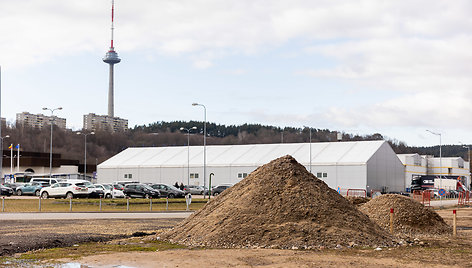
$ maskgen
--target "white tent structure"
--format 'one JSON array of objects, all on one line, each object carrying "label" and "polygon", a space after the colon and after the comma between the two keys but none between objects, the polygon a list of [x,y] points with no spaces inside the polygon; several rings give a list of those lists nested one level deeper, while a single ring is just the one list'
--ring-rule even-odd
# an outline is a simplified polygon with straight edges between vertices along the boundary
[{"label": "white tent structure", "polygon": [[[212,180],[212,185],[223,183],[237,183],[258,167],[284,155],[291,155],[310,171],[310,154],[311,156],[311,169],[312,173],[327,183],[331,188],[376,190],[397,191],[405,191],[404,167],[388,143],[384,141],[358,141],[354,142],[334,142],[312,143],[233,145],[215,145],[207,146],[207,174],[213,173]],[[203,146],[177,146],[173,147],[155,147],[129,148],[98,165],[98,181],[104,183],[122,180],[173,184],[178,183],[204,185],[203,178]],[[205,184],[208,184],[208,177]]]}]

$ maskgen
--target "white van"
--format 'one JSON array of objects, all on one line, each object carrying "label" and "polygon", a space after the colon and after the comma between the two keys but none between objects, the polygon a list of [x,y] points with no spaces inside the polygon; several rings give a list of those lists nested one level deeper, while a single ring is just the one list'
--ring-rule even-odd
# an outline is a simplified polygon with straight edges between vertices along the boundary
[{"label": "white van", "polygon": [[30,181],[30,183],[37,182],[42,183],[46,183],[50,185],[57,183],[58,183],[58,179],[54,178],[32,178]]}]

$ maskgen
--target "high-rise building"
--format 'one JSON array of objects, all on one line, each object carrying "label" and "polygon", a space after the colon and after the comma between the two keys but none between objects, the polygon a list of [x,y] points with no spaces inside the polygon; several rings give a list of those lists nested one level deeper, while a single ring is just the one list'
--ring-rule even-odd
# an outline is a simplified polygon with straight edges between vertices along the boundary
[{"label": "high-rise building", "polygon": [[58,127],[62,129],[66,129],[66,119],[64,118],[60,118],[56,116],[48,116],[41,114],[32,114],[28,112],[24,112],[20,113],[17,113],[16,118],[16,120],[17,124],[34,128],[38,128],[41,129],[46,126],[50,126],[51,122]]},{"label": "high-rise building", "polygon": [[97,115],[93,113],[90,113],[86,115],[84,115],[83,121],[83,129],[90,131],[96,131],[100,130],[104,131],[113,132],[126,131],[128,128],[128,120],[117,117],[110,117],[106,115]]}]

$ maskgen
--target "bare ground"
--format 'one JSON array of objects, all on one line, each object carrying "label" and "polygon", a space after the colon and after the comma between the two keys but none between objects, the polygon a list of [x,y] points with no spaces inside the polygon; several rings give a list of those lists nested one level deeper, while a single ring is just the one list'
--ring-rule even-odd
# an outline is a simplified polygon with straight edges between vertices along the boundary
[{"label": "bare ground", "polygon": [[[463,208],[458,210],[458,239],[447,236],[425,238],[401,247],[377,249],[369,248],[352,248],[312,250],[247,249],[179,249],[162,251],[142,252],[118,252],[105,254],[97,251],[95,255],[86,256],[75,260],[61,260],[76,262],[92,267],[112,267],[118,265],[134,267],[310,267],[364,267],[368,266],[383,267],[417,267],[421,266],[434,267],[472,267],[472,208]],[[22,252],[43,247],[70,246],[77,243],[90,241],[107,240],[118,237],[122,239],[110,241],[105,243],[114,243],[125,244],[132,238],[126,238],[137,232],[144,232],[149,233],[165,229],[175,225],[180,220],[100,220],[85,222],[67,221],[23,222],[14,221],[3,223],[0,227],[0,248],[5,252]],[[452,224],[452,208],[438,211],[448,224]],[[140,238],[143,244],[155,239],[156,235]],[[7,251],[14,245],[8,245],[12,241],[18,247]],[[49,241],[42,245],[42,241]]]}]

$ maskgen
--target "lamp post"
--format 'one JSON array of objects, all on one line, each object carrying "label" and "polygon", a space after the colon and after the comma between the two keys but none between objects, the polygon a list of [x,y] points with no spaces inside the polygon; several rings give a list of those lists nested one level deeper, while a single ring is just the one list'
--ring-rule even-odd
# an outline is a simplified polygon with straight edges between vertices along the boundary
[{"label": "lamp post", "polygon": [[1,153],[2,154],[0,158],[0,175],[2,180],[3,178],[3,141],[5,138],[9,138],[11,136],[7,135],[3,137],[0,137],[1,141],[0,143]]},{"label": "lamp post", "polygon": [[[203,177],[204,189],[206,186],[206,106],[202,104],[196,103],[192,103],[192,106],[200,106],[204,108],[204,149],[203,153],[204,155],[204,166]],[[205,197],[205,192],[204,194],[204,199]]]},{"label": "lamp post", "polygon": [[310,174],[312,172],[311,167],[312,169],[312,143],[311,145],[312,141],[312,134],[311,127],[308,127],[304,126],[309,129],[309,170]]},{"label": "lamp post", "polygon": [[53,144],[52,138],[53,130],[54,116],[53,118],[54,111],[58,110],[62,110],[62,107],[54,108],[52,109],[44,107],[41,109],[51,111],[51,121],[50,123],[51,127],[50,140],[50,165],[49,176],[52,177],[52,142]]},{"label": "lamp post", "polygon": [[[469,163],[469,178],[471,178],[471,172],[470,168],[471,164],[470,159],[471,156],[470,151],[470,146],[468,145],[464,145],[463,143],[459,142],[462,146],[463,148],[467,148],[468,150],[468,157],[467,159]],[[470,184],[470,182],[466,182],[468,183],[466,184]],[[470,179],[468,180],[470,181]]]},{"label": "lamp post", "polygon": [[181,131],[185,130],[186,132],[187,130],[187,139],[188,137],[187,145],[188,149],[187,147],[187,172],[188,170],[187,175],[188,175],[187,186],[191,185],[190,184],[189,181],[190,177],[189,160],[190,159],[189,154],[190,147],[189,140],[190,132],[191,130],[195,130],[198,128],[195,126],[193,127],[188,129],[183,127],[180,128]]},{"label": "lamp post", "polygon": [[84,179],[86,179],[86,175],[87,169],[86,164],[87,166],[87,136],[90,135],[94,135],[95,133],[93,132],[89,133],[85,133],[77,132],[77,135],[84,135]]},{"label": "lamp post", "polygon": [[439,177],[440,179],[439,188],[442,188],[442,148],[441,133],[438,133],[428,130],[425,131],[429,132],[434,135],[439,136],[440,145],[439,149],[440,163],[440,168]]}]

